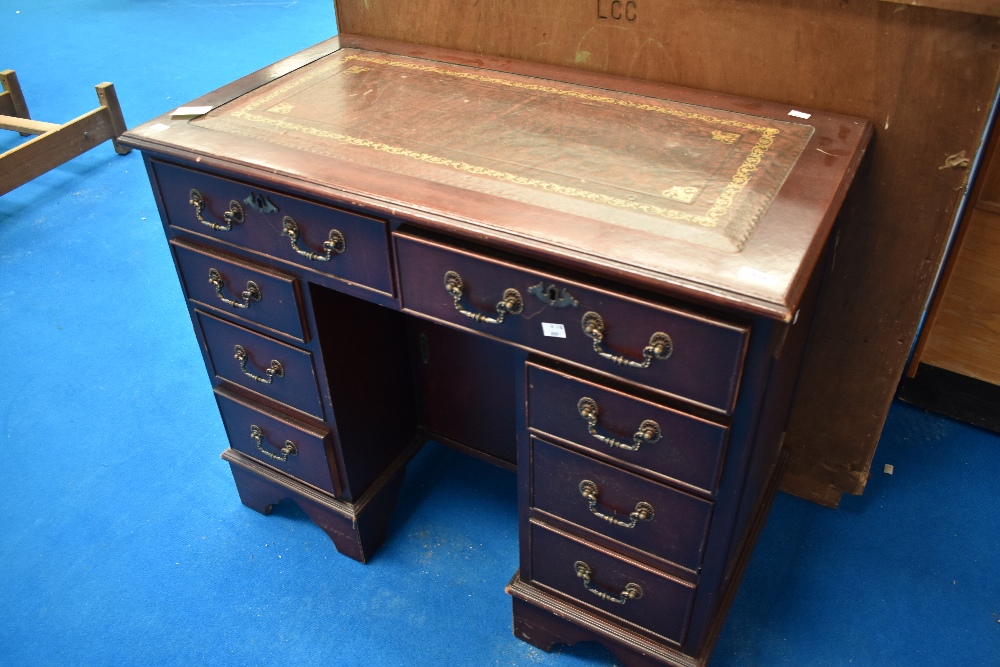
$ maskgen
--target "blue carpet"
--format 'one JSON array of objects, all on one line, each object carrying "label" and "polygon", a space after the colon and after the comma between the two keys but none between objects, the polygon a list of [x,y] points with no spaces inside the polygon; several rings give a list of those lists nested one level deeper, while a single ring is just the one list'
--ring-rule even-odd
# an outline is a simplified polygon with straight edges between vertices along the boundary
[{"label": "blue carpet", "polygon": [[[610,665],[611,657],[597,646],[580,646],[547,655],[512,637],[505,585],[517,567],[514,475],[432,444],[414,460],[385,545],[366,567],[341,556],[296,506],[281,506],[267,519],[240,505],[227,465],[218,456],[226,441],[138,153],[117,157],[108,143],[0,198],[0,482],[5,495],[0,513],[0,666],[83,665]],[[1000,548],[996,474],[1000,467],[1000,438],[897,403],[891,412],[866,494],[833,511],[780,495],[718,645],[713,665],[1000,665],[1000,583],[994,562]],[[94,84],[114,81],[130,127],[335,33],[330,0],[273,3],[0,0],[0,69],[16,69],[34,118],[62,123],[97,106]],[[0,151],[20,143],[16,134],[0,131]],[[881,473],[884,462],[896,467],[892,476]]]}]

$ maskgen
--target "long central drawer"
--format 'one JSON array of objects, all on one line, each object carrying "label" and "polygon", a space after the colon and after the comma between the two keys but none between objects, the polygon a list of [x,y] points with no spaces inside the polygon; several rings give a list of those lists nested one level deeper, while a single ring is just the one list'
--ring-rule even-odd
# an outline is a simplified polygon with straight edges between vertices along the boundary
[{"label": "long central drawer", "polygon": [[748,336],[748,327],[598,288],[545,271],[541,271],[398,231],[394,235],[400,278],[403,309],[487,335],[627,379],[727,413],[735,403]]}]

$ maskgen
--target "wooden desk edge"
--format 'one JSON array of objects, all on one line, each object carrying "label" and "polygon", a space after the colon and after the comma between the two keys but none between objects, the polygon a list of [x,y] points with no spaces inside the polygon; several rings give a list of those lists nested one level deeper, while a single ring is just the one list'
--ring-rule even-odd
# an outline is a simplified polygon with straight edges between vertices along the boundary
[{"label": "wooden desk edge", "polygon": [[[474,220],[421,207],[419,202],[379,200],[344,188],[317,184],[295,174],[270,170],[265,174],[271,182],[331,200],[353,202],[416,225],[480,243],[485,239],[493,246],[537,258],[555,259],[569,268],[581,270],[672,297],[699,299],[719,307],[787,322],[794,320],[805,285],[805,279],[813,270],[873,132],[870,122],[840,115],[815,112],[816,127],[848,122],[861,126],[855,129],[849,147],[852,157],[832,191],[832,205],[828,207],[788,284],[788,291],[781,296],[738,291],[667,272],[659,272],[628,264],[591,257],[586,253],[498,229]],[[567,68],[352,35],[338,35],[191,101],[190,106],[220,106],[343,48],[356,48],[503,71],[525,76],[555,78],[564,82],[666,99],[681,97],[688,103],[712,107],[723,106],[744,113],[784,120],[787,106],[682,87]],[[187,120],[173,120],[168,112],[125,133],[119,142],[147,153],[234,173],[250,169],[261,172],[261,165],[233,158],[206,158],[159,136],[164,125],[187,124]],[[810,149],[799,160],[816,160]]]}]

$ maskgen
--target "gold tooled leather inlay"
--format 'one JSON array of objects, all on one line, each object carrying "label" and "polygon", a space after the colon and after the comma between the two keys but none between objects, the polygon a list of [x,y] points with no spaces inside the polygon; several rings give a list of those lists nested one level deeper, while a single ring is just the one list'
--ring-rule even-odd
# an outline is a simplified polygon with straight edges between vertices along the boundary
[{"label": "gold tooled leather inlay", "polygon": [[[626,209],[632,209],[674,220],[682,220],[712,228],[727,213],[737,195],[743,190],[779,131],[773,128],[737,120],[677,109],[664,105],[644,103],[586,92],[506,79],[411,62],[402,62],[384,58],[353,54],[335,61],[329,65],[276,90],[233,113],[234,117],[278,127],[399,156],[445,166],[475,174]],[[759,132],[760,137],[726,186],[704,216],[607,195],[486,167],[389,144],[356,137],[283,119],[264,116],[254,113],[258,108],[315,78],[350,61],[358,61],[443,75],[604,103]],[[688,204],[695,199],[690,193],[668,195],[664,192],[664,197]],[[345,70],[356,73],[368,69],[355,66]],[[721,134],[739,138],[737,134],[716,132],[712,135]]]},{"label": "gold tooled leather inlay", "polygon": [[191,122],[215,129],[418,178],[578,215],[608,224],[686,240],[729,251],[740,252],[814,131],[802,123],[759,117],[726,109],[714,109],[689,103],[414,58],[349,49],[309,64]]}]

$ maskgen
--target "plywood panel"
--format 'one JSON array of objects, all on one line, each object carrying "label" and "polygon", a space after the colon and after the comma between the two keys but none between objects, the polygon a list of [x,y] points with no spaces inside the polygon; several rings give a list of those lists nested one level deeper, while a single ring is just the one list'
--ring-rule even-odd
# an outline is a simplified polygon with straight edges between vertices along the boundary
[{"label": "plywood panel", "polygon": [[842,492],[861,493],[880,430],[900,376],[967,177],[964,168],[941,168],[952,154],[976,154],[997,85],[1000,62],[1000,18],[866,0],[666,0],[613,6],[608,0],[509,0],[505,2],[450,0],[336,0],[341,31],[617,74],[774,101],[799,109],[820,109],[869,118],[877,127],[870,155],[844,207],[841,225],[821,297],[816,326],[786,441],[793,450],[783,488],[825,504],[836,504]]},{"label": "plywood panel", "polygon": [[977,179],[974,206],[979,209],[1000,214],[1000,150],[998,150],[998,139],[1000,133],[994,132],[990,154],[985,156],[982,167],[981,176]]},{"label": "plywood panel", "polygon": [[942,295],[933,329],[929,333],[920,361],[1000,386],[1000,215],[974,209],[968,221],[969,226],[949,279]]}]

